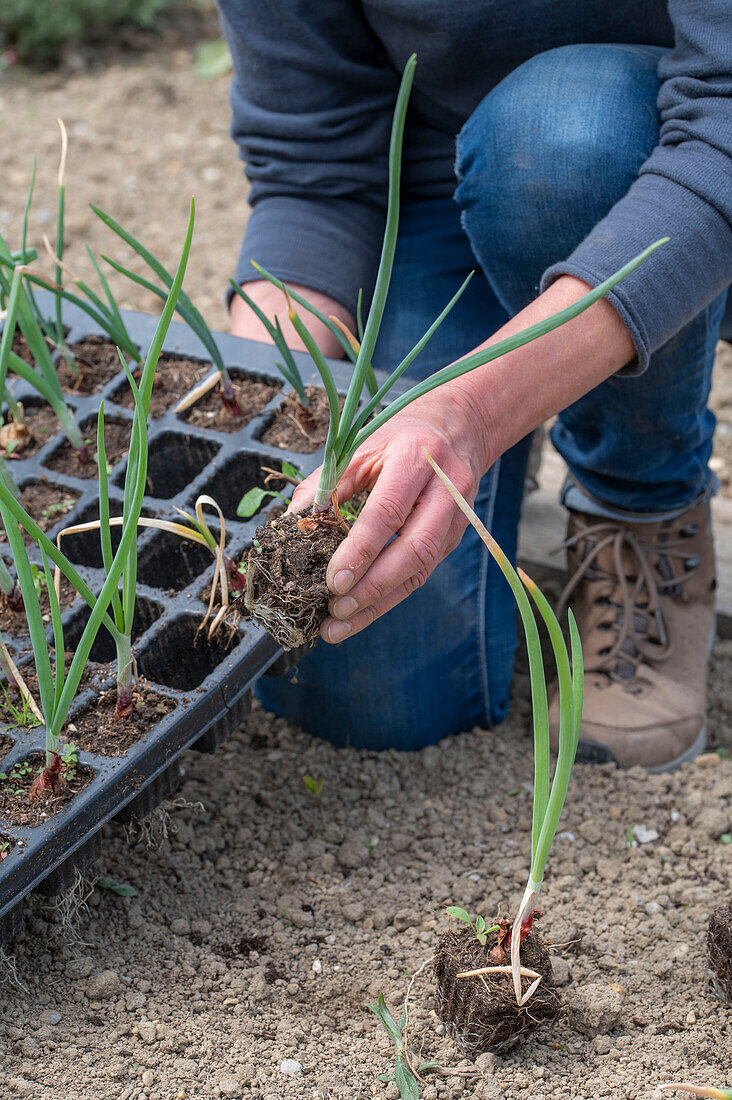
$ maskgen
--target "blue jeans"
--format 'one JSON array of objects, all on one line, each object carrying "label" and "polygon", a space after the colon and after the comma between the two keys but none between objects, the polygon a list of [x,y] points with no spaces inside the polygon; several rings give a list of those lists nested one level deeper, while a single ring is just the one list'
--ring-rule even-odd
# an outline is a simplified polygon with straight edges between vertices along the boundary
[{"label": "blue jeans", "polygon": [[[627,190],[658,139],[656,66],[662,51],[653,47],[585,45],[559,48],[532,58],[491,91],[468,119],[458,139],[456,200],[405,201],[387,312],[376,349],[375,366],[390,369],[418,339],[476,263],[479,270],[470,287],[411,370],[416,377],[425,376],[481,342],[534,297],[544,270],[571,251]],[[258,693],[265,706],[312,733],[336,743],[371,749],[416,749],[476,725],[493,725],[506,717],[516,643],[516,614],[509,588],[470,527],[457,550],[442,563],[424,586],[364,632],[334,648],[321,642],[301,662],[289,680],[259,681]],[[611,378],[561,414],[551,436],[581,490],[607,509],[658,513],[685,508],[714,485],[708,466],[715,419],[707,407],[714,350],[724,306],[723,295],[656,353],[643,376]],[[530,437],[508,451],[482,479],[475,510],[509,555],[514,556]]]}]

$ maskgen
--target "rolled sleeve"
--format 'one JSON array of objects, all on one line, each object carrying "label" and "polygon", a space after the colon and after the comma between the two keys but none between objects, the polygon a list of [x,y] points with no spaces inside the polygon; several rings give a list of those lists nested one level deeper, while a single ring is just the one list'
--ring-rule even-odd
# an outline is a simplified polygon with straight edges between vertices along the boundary
[{"label": "rolled sleeve", "polygon": [[635,375],[646,369],[651,353],[664,344],[726,288],[732,280],[732,32],[727,0],[672,0],[668,7],[676,29],[676,45],[659,64],[661,83],[658,102],[661,118],[659,143],[640,170],[639,179],[567,259],[551,266],[542,276],[541,291],[562,275],[572,275],[595,286],[661,236],[671,238],[607,296],[625,321],[635,344],[638,359],[622,372]]}]

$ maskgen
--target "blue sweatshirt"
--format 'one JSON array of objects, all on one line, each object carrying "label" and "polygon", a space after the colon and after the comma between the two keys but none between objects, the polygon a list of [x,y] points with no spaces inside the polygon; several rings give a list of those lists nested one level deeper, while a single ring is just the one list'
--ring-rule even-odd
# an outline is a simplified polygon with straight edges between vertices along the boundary
[{"label": "blue sweatshirt", "polygon": [[413,51],[418,61],[405,138],[403,194],[436,198],[454,193],[455,135],[486,93],[526,59],[556,46],[593,42],[635,43],[668,48],[659,65],[661,138],[630,189],[577,248],[545,272],[541,288],[565,272],[595,286],[659,236],[672,238],[611,294],[635,341],[641,371],[651,355],[732,281],[732,2],[726,0],[457,0],[217,0],[234,61],[232,132],[246,166],[252,208],[235,277],[242,283],[258,277],[249,262],[252,257],[280,277],[326,293],[354,313],[359,287],[368,295],[375,279],[386,207],[387,153],[392,113],[402,68]]}]

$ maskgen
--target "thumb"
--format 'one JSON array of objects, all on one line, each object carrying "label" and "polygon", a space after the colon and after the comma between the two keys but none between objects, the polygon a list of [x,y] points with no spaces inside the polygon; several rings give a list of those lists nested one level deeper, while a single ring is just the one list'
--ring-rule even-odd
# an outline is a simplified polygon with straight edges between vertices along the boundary
[{"label": "thumb", "polygon": [[321,468],[320,467],[312,473],[296,486],[290,503],[285,514],[290,514],[294,512],[300,512],[313,503],[320,475]]}]

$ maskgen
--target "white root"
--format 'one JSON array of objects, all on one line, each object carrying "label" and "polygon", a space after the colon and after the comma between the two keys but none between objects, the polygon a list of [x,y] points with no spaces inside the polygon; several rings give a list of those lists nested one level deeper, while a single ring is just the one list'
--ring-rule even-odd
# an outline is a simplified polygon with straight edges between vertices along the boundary
[{"label": "white root", "polygon": [[521,1007],[525,1005],[534,994],[541,980],[540,977],[532,983],[526,992],[522,994],[520,954],[521,936],[521,929],[523,924],[531,915],[536,907],[540,883],[535,883],[530,876],[525,891],[512,925],[511,944],[511,969],[517,1004]]},{"label": "white root", "polygon": [[246,586],[244,596],[244,604],[252,620],[263,627],[286,651],[303,645],[317,637],[319,630],[319,623],[315,610],[303,626],[297,624],[280,609],[256,598],[254,591],[256,576],[258,572],[271,583],[271,578],[263,566],[250,558],[246,572]]},{"label": "white root", "polygon": [[173,412],[177,414],[187,410],[195,404],[218,384],[221,378],[221,372],[217,369],[205,378],[196,386],[173,408]]},{"label": "white root", "polygon": [[[479,976],[491,973],[506,974],[513,974],[512,966],[507,965],[502,966],[494,966],[484,967],[464,972],[458,973],[455,977],[460,978]],[[541,980],[541,976],[538,972],[522,966],[520,968],[520,976]]]}]

